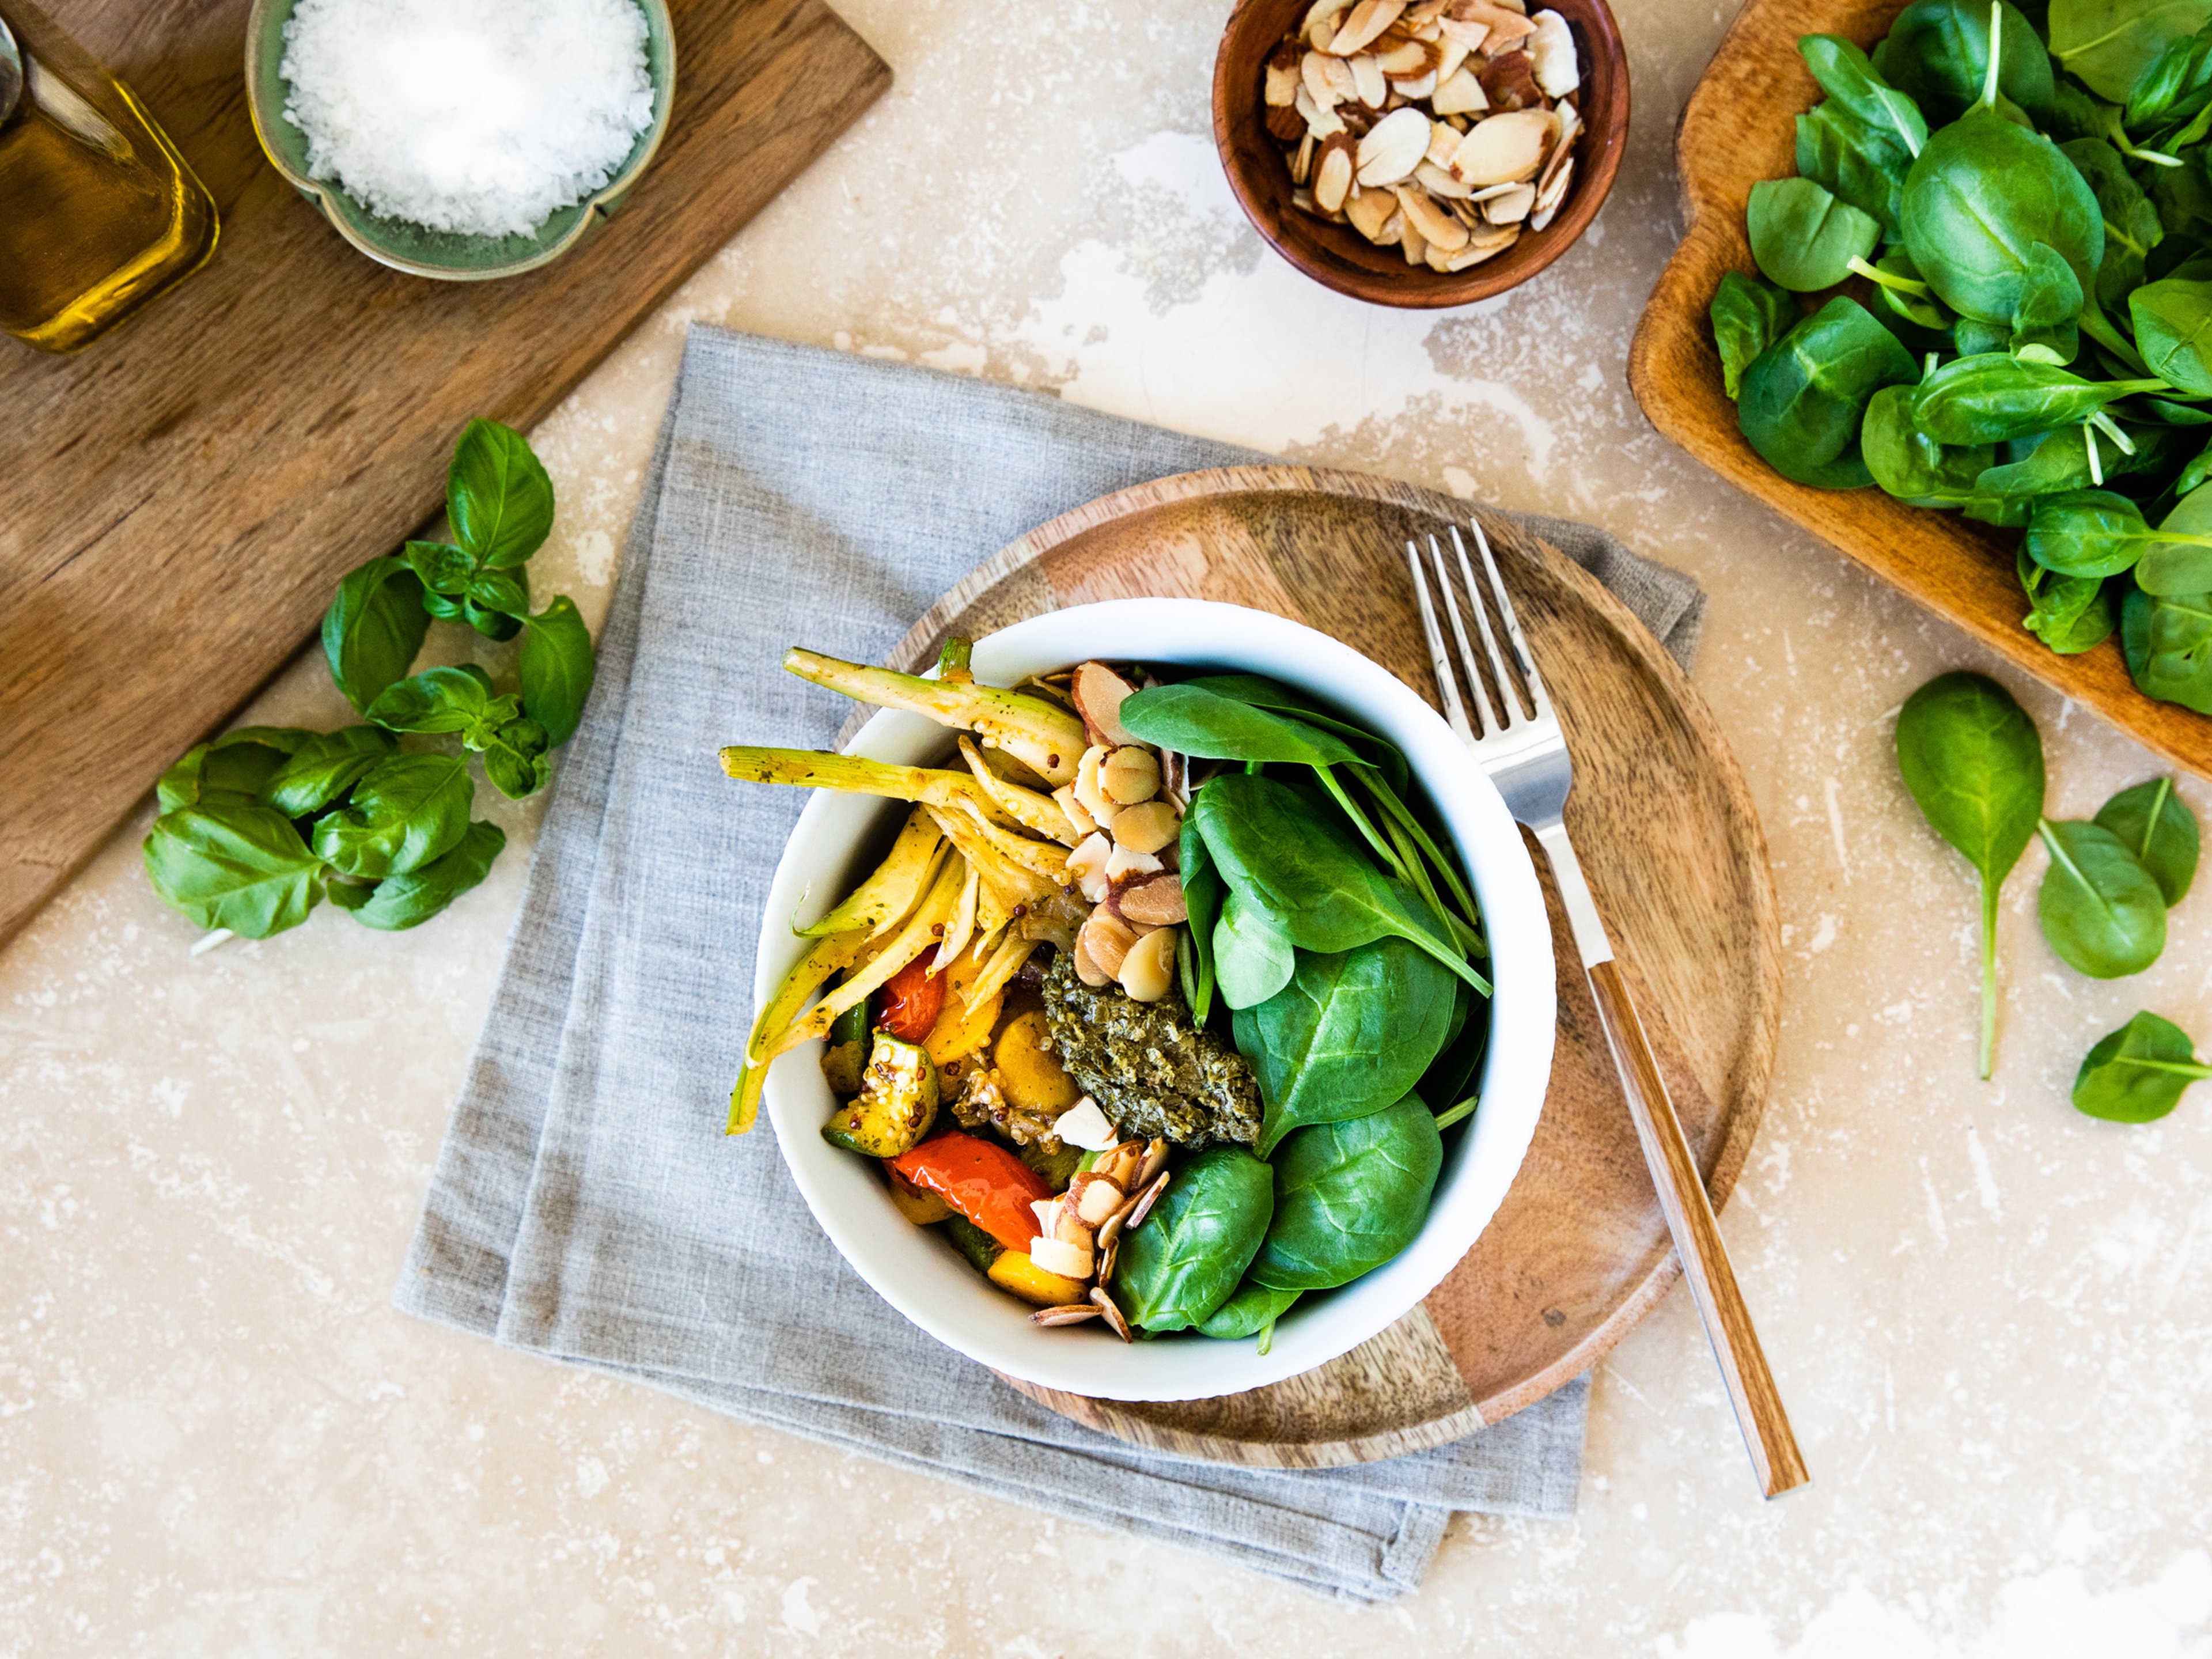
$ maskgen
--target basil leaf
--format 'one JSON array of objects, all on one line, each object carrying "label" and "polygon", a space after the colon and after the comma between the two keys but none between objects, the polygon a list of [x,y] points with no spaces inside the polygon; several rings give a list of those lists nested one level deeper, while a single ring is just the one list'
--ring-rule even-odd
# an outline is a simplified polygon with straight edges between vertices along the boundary
[{"label": "basil leaf", "polygon": [[310,817],[342,798],[379,761],[397,752],[397,740],[378,726],[360,725],[316,736],[291,757],[262,785],[259,800],[294,818]]},{"label": "basil leaf", "polygon": [[2039,894],[2039,916],[2046,939],[2059,957],[2081,973],[2095,978],[2116,978],[2148,969],[2162,951],[2166,934],[2166,903],[2158,884],[2116,834],[2094,823],[2043,821],[2039,830],[2052,859]]},{"label": "basil leaf", "polygon": [[514,716],[515,699],[495,697],[489,676],[475,665],[433,667],[388,688],[367,711],[371,720],[389,730],[428,733],[469,732],[480,727],[488,739],[490,725]]},{"label": "basil leaf", "polygon": [[1267,1164],[1239,1147],[1223,1146],[1201,1152],[1176,1170],[1162,1197],[1142,1224],[1121,1234],[1113,1291],[1130,1322],[1155,1333],[1185,1329],[1201,1323],[1229,1300],[1265,1236],[1273,1203],[1273,1180]]},{"label": "basil leaf", "polygon": [[466,592],[478,562],[464,550],[444,544],[411,540],[404,544],[403,557],[428,592],[444,597],[457,597]]},{"label": "basil leaf", "polygon": [[1397,1256],[1421,1230],[1441,1166],[1442,1144],[1433,1114],[1417,1095],[1408,1094],[1394,1104],[1358,1119],[1302,1127],[1285,1139],[1273,1158],[1274,1207],[1265,1240],[1247,1273],[1255,1285],[1286,1291],[1323,1290],[1342,1285]]},{"label": "basil leaf", "polygon": [[564,595],[555,597],[544,611],[529,618],[529,629],[520,651],[520,669],[523,710],[546,730],[550,747],[557,747],[568,741],[580,723],[594,678],[595,663],[590,633],[572,600]]},{"label": "basil leaf", "polygon": [[1273,998],[1234,1014],[1235,1044],[1251,1066],[1263,1097],[1263,1118],[1257,1149],[1264,1158],[1292,1128],[1358,1117],[1388,1106],[1410,1091],[1445,1045],[1453,1013],[1455,981],[1432,958],[1396,937],[1385,937],[1345,953],[1299,951],[1291,980]]},{"label": "basil leaf", "polygon": [[2073,1105],[2086,1115],[2111,1121],[2136,1123],[2153,1121],[2172,1112],[2191,1082],[2212,1076],[2212,1068],[2197,1063],[2192,1041],[2177,1025],[2146,1010],[2100,1041],[2084,1058],[2071,1091]]},{"label": "basil leaf", "polygon": [[1237,1340],[1263,1333],[1277,1322],[1299,1298],[1301,1291],[1280,1291],[1248,1282],[1194,1328],[1202,1335],[1218,1340]]},{"label": "basil leaf", "polygon": [[288,817],[265,805],[225,804],[181,808],[157,817],[142,847],[149,880],[160,897],[204,929],[225,928],[243,938],[263,939],[302,922],[320,896],[320,866]]},{"label": "basil leaf", "polygon": [[2191,885],[2200,852],[2199,830],[2192,812],[2177,792],[2172,777],[2164,776],[2116,793],[2095,815],[2094,823],[2117,836],[2157,883],[2168,908],[2180,902]]},{"label": "basil leaf", "polygon": [[363,711],[390,684],[404,676],[423,642],[429,620],[422,583],[402,560],[386,556],[368,561],[344,578],[323,621],[321,639],[335,683],[357,711]]},{"label": "basil leaf", "polygon": [[1263,906],[1243,890],[1230,889],[1221,902],[1211,943],[1216,979],[1223,1000],[1232,1011],[1254,1006],[1277,994],[1291,980],[1296,955],[1291,939],[1281,932]]},{"label": "basil leaf", "polygon": [[1902,706],[1894,737],[1902,779],[1932,828],[1972,862],[1980,877],[1983,1014],[1978,1073],[1986,1080],[1992,1069],[1996,1008],[1996,939],[1999,890],[2040,823],[2046,775],[2039,732],[2009,692],[1985,676],[1964,671],[1940,675],[1915,691]]},{"label": "basil leaf", "polygon": [[191,749],[167,769],[156,784],[157,805],[163,813],[197,805],[254,805],[267,781],[283,766],[289,757],[319,735],[300,728],[252,726],[236,729]]},{"label": "basil leaf", "polygon": [[461,608],[462,618],[478,633],[495,641],[512,640],[522,629],[521,620],[501,611],[485,609],[471,599],[464,599]]},{"label": "basil leaf", "polygon": [[525,562],[547,538],[555,516],[554,489],[549,475],[521,434],[500,423],[478,417],[470,422],[457,446],[447,474],[447,512],[458,543],[476,558],[495,568],[510,568]]},{"label": "basil leaf", "polygon": [[425,590],[422,600],[423,608],[428,616],[438,620],[461,622],[465,620],[464,599]]},{"label": "basil leaf", "polygon": [[354,908],[356,919],[367,926],[393,931],[413,927],[441,912],[459,896],[483,882],[506,843],[505,832],[487,820],[471,823],[458,845],[419,869],[392,876],[378,883],[366,903]]},{"label": "basil leaf", "polygon": [[349,805],[325,815],[314,827],[314,852],[342,874],[371,880],[420,868],[456,845],[466,831],[473,790],[465,762],[450,755],[398,755],[380,762],[356,784]]},{"label": "basil leaf", "polygon": [[380,884],[374,882],[356,882],[332,875],[325,878],[325,896],[336,908],[348,912],[357,912],[368,903]]},{"label": "basil leaf", "polygon": [[469,584],[467,596],[469,603],[482,611],[514,618],[527,617],[529,605],[526,574],[519,574],[505,570],[487,568],[477,573]]},{"label": "basil leaf", "polygon": [[526,718],[510,720],[491,733],[489,741],[481,746],[487,776],[497,789],[511,799],[522,799],[543,788],[550,778],[550,766],[545,756],[549,744],[544,727]]}]

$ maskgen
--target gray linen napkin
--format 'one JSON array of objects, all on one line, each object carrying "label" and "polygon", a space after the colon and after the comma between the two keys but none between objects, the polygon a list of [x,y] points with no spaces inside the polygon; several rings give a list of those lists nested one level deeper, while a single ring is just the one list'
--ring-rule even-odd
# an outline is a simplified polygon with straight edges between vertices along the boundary
[{"label": "gray linen napkin", "polygon": [[[1578,1476],[1586,1382],[1452,1447],[1357,1468],[1312,1473],[1255,1472],[1142,1451],[1054,1416],[902,1319],[842,1263],[788,1180],[769,1129],[733,1141],[721,1133],[726,1091],[750,1017],[753,945],[767,884],[803,793],[726,782],[714,752],[725,741],[826,746],[847,713],[846,702],[780,671],[787,643],[878,661],[943,590],[1021,532],[1103,494],[1170,473],[1262,459],[1008,387],[696,327],[618,575],[586,719],[564,755],[500,981],[444,1144],[396,1302],[401,1309],[548,1356],[633,1377],[721,1411],[1100,1525],[1186,1543],[1331,1595],[1375,1601],[1417,1587],[1453,1510],[1548,1516],[1571,1512]],[[1600,574],[1686,659],[1703,609],[1697,585],[1585,526],[1535,519],[1530,525]]]}]

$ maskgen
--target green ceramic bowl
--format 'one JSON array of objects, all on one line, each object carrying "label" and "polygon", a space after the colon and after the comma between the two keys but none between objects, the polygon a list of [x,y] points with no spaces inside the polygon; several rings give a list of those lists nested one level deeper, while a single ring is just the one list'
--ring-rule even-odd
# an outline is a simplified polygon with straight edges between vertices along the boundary
[{"label": "green ceramic bowl", "polygon": [[637,0],[647,27],[647,64],[655,94],[653,121],[608,185],[582,202],[555,212],[529,234],[489,236],[436,231],[407,221],[378,216],[351,197],[337,181],[310,178],[307,171],[307,136],[283,115],[288,90],[278,69],[284,53],[283,31],[298,0],[253,0],[246,33],[246,75],[251,117],[261,147],[274,167],[319,209],[344,240],[382,264],[427,277],[462,282],[515,276],[550,263],[586,239],[612,215],[653,158],[667,129],[677,72],[673,30],[665,0]]}]

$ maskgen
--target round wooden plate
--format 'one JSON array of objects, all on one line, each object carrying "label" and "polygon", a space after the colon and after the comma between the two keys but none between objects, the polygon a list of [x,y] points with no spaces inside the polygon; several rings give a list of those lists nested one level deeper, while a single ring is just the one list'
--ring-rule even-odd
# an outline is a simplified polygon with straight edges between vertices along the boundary
[{"label": "round wooden plate", "polygon": [[[1529,1405],[1587,1369],[1656,1304],[1679,1272],[1578,961],[1540,855],[1558,948],[1560,1035],[1543,1116],[1514,1188],[1475,1247],[1420,1308],[1351,1354],[1287,1382],[1237,1395],[1185,1402],[1108,1402],[1015,1383],[1056,1412],[1132,1442],[1189,1455],[1258,1467],[1322,1467],[1395,1456],[1448,1443]],[[1688,678],[1646,629],[1585,571],[1505,520],[1482,515],[1576,761],[1568,823],[1717,1208],[1741,1170],[1763,1110],[1779,1025],[1778,922],[1763,835],[1734,758]],[[893,665],[920,670],[951,633],[976,636],[1059,606],[1133,596],[1188,596],[1233,602],[1296,618],[1358,647],[1434,702],[1434,685],[1402,552],[1405,541],[1465,523],[1470,508],[1449,496],[1362,474],[1263,466],[1188,473],[1112,495],[1043,526],[1003,550],[938,602],[901,643]]]}]

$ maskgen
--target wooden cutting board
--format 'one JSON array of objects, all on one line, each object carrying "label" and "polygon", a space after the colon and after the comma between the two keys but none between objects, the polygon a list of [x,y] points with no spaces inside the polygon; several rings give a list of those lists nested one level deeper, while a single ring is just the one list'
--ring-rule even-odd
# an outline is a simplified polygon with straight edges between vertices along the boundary
[{"label": "wooden cutting board", "polygon": [[[1284,1383],[1219,1399],[1170,1403],[1108,1402],[1015,1383],[1055,1411],[1133,1442],[1185,1455],[1260,1467],[1315,1467],[1369,1461],[1442,1445],[1531,1404],[1590,1366],[1655,1304],[1680,1272],[1567,927],[1540,855],[1559,963],[1559,1046],[1540,1124],[1507,1200],[1471,1252],[1419,1309],[1349,1355]],[[1567,824],[1661,1055],[1674,1100],[1717,1208],[1734,1187],[1763,1113],[1780,1021],[1779,926],[1762,831],[1731,752],[1682,670],[1629,611],[1582,568],[1504,520],[1482,517],[1570,741],[1577,773]],[[1022,537],[945,596],[906,637],[891,662],[920,671],[949,633],[978,635],[1060,606],[1125,597],[1182,596],[1230,601],[1293,617],[1355,646],[1434,702],[1434,685],[1402,552],[1406,539],[1465,523],[1469,508],[1452,497],[1363,475],[1283,466],[1194,472],[1106,497]]]},{"label": "wooden cutting board", "polygon": [[2143,696],[2129,676],[2117,637],[2086,654],[2058,656],[2019,625],[2029,608],[2014,574],[2016,532],[2002,532],[1948,513],[1906,507],[1875,489],[1828,492],[1791,483],[1766,465],[1739,432],[1735,405],[1727,398],[1706,314],[1713,292],[1727,270],[1753,270],[1743,215],[1753,183],[1795,173],[1794,118],[1823,96],[1795,47],[1802,33],[1834,33],[1869,47],[1887,32],[1904,0],[1747,0],[1686,105],[1676,143],[1685,234],[1649,301],[1632,344],[1629,380],[1652,424],[1707,465],[2059,691],[2088,707],[2177,765],[2212,778],[2212,718]]},{"label": "wooden cutting board", "polygon": [[246,113],[242,68],[248,0],[43,0],[55,17],[137,92],[216,196],[223,225],[214,262],[135,320],[71,359],[52,359],[0,337],[0,942],[88,859],[175,755],[221,725],[309,635],[344,571],[397,544],[440,509],[450,446],[471,415],[529,428],[882,93],[890,70],[821,0],[673,0],[678,68],[671,127],[658,156],[613,221],[584,246],[538,272],[494,283],[437,283],[389,271],[357,254],[262,159]]}]

